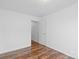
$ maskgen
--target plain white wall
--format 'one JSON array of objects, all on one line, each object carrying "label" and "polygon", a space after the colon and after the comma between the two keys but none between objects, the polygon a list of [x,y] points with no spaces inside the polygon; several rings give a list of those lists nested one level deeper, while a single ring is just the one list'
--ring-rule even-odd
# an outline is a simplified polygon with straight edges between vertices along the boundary
[{"label": "plain white wall", "polygon": [[69,7],[65,8],[64,9],[53,14],[42,18],[42,20],[40,22],[40,30],[39,34],[40,32],[39,36],[40,34],[39,39],[40,39],[39,42],[49,47],[57,50],[68,55],[72,57],[77,58],[77,51],[78,53],[77,48],[77,39],[78,41],[77,36],[77,20],[78,22],[77,15],[78,17],[77,12],[78,14],[77,7],[78,9],[77,4],[77,3]]},{"label": "plain white wall", "polygon": [[22,14],[11,11],[5,10],[0,9],[0,53],[3,53],[11,51],[18,49],[24,48],[30,46],[31,46],[31,19],[33,19],[33,16],[29,16]]}]

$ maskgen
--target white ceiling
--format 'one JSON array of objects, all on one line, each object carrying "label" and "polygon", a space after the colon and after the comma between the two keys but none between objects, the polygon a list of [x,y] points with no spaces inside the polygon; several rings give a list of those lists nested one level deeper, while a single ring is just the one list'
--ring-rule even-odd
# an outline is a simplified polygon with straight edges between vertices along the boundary
[{"label": "white ceiling", "polygon": [[36,16],[40,17],[48,15],[59,10],[63,8],[71,5],[77,2],[77,0],[0,0],[0,8],[8,9],[11,10],[23,13],[34,16]]}]

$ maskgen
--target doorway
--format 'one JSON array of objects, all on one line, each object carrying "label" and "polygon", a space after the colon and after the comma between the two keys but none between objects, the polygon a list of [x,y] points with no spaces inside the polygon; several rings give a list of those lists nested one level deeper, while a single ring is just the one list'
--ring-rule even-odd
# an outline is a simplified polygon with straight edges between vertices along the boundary
[{"label": "doorway", "polygon": [[37,42],[39,42],[39,22],[37,21],[31,21],[32,26],[31,31],[31,40]]}]

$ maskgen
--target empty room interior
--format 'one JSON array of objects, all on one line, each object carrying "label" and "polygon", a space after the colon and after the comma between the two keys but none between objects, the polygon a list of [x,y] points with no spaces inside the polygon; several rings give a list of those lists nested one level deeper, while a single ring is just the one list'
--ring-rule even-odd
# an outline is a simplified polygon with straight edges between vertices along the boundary
[{"label": "empty room interior", "polygon": [[0,59],[78,59],[78,0],[0,0]]}]

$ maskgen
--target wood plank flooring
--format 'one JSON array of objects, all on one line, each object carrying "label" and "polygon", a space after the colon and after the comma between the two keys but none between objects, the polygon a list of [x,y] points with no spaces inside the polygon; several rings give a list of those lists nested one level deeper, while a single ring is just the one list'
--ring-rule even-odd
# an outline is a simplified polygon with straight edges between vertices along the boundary
[{"label": "wood plank flooring", "polygon": [[24,50],[17,53],[6,55],[2,57],[0,57],[0,59],[74,59],[70,57],[59,52],[53,49],[47,47],[36,42],[32,41],[32,47],[27,47],[29,48],[25,49]]}]

